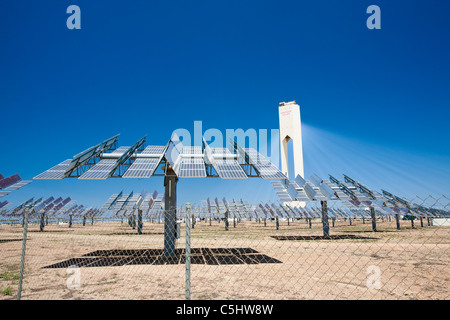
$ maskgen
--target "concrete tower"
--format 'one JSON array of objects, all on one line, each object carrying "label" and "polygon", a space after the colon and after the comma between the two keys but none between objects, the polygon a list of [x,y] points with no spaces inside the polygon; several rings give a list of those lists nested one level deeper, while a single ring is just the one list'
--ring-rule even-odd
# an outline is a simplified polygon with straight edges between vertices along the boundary
[{"label": "concrete tower", "polygon": [[293,154],[295,177],[299,175],[304,178],[303,156],[302,143],[301,118],[300,115],[300,106],[294,101],[289,102],[283,102],[279,103],[279,112],[280,134],[281,158],[281,171],[289,178],[288,143],[292,138],[293,142]]}]

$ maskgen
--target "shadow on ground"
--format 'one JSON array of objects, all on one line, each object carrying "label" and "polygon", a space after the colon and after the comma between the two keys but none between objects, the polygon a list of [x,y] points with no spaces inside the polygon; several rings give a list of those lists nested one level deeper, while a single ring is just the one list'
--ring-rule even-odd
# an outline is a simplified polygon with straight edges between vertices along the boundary
[{"label": "shadow on ground", "polygon": [[18,241],[22,241],[22,239],[0,239],[0,243],[4,243]]},{"label": "shadow on ground", "polygon": [[[73,258],[68,260],[44,267],[45,268],[66,268],[70,266],[85,267],[102,267],[131,265],[158,265],[185,264],[185,249],[176,249],[172,257],[165,257],[162,249],[135,249],[125,250],[121,250],[99,250],[86,254],[79,258]],[[235,265],[252,264],[275,263],[283,263],[280,261],[260,253],[251,248],[191,248],[191,264],[222,265]]]},{"label": "shadow on ground", "polygon": [[270,236],[273,238],[277,240],[297,240],[295,241],[302,240],[304,241],[309,240],[346,240],[350,239],[355,240],[378,240],[378,238],[365,237],[354,235],[331,235],[327,237],[321,236]]},{"label": "shadow on ground", "polygon": [[143,232],[140,234],[137,233],[137,231],[132,231],[134,232],[124,232],[110,233],[107,235],[138,235],[136,236],[143,235],[164,235],[164,232]]}]

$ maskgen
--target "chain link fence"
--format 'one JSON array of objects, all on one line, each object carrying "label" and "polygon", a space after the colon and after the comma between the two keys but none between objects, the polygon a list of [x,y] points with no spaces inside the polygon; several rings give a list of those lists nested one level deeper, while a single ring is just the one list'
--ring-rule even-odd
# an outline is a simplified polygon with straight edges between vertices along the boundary
[{"label": "chain link fence", "polygon": [[[214,211],[210,203],[204,202],[183,205],[174,212],[134,210],[130,213],[123,212],[108,216],[98,214],[90,216],[48,216],[31,212],[13,216],[4,211],[0,217],[0,299],[48,299],[275,299],[448,299],[450,238],[449,199],[445,197],[435,198],[430,196],[425,198],[416,197],[409,203],[422,207],[424,215],[399,213],[392,215],[351,210],[333,202],[295,207],[279,203],[264,203],[251,205],[244,201],[215,201]],[[21,275],[21,257],[25,245],[23,271]]]}]

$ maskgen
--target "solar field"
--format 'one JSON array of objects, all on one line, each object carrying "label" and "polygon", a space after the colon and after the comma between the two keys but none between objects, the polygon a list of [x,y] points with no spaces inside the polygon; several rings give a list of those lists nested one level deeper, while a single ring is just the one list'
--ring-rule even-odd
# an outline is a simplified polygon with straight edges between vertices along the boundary
[{"label": "solar field", "polygon": [[[145,136],[131,146],[118,146],[118,134],[37,175],[35,180],[134,178],[164,177],[164,192],[114,193],[100,208],[85,206],[68,197],[31,198],[15,207],[6,202],[0,203],[1,286],[6,287],[1,298],[44,299],[181,299],[188,296],[195,299],[448,299],[448,265],[450,242],[447,225],[450,219],[449,202],[446,197],[408,200],[384,190],[379,192],[344,174],[342,180],[331,175],[326,179],[313,174],[307,179],[298,174],[293,181],[255,149],[241,147],[232,139],[229,148],[213,148],[203,139],[202,146],[184,146],[177,135],[173,134],[166,146],[146,145]],[[247,179],[252,178],[270,179],[278,201],[263,201],[251,204],[244,199],[208,198],[197,203],[178,204],[176,200],[176,181],[187,178]]]}]

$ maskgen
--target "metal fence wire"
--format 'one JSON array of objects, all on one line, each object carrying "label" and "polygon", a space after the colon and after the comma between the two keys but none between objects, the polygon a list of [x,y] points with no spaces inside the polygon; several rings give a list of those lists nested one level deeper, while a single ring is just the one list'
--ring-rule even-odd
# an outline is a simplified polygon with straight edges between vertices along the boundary
[{"label": "metal fence wire", "polygon": [[437,198],[429,196],[425,198],[416,197],[408,202],[410,207],[421,209],[384,212],[376,210],[352,210],[332,201],[306,204],[272,203],[251,204],[242,200],[206,200],[199,203],[185,204],[175,210],[130,210],[107,215],[98,210],[90,215],[48,215],[24,209],[20,211],[3,211],[0,215],[0,299],[275,299],[449,299],[449,276],[448,270],[450,239],[449,199],[444,196]]}]

